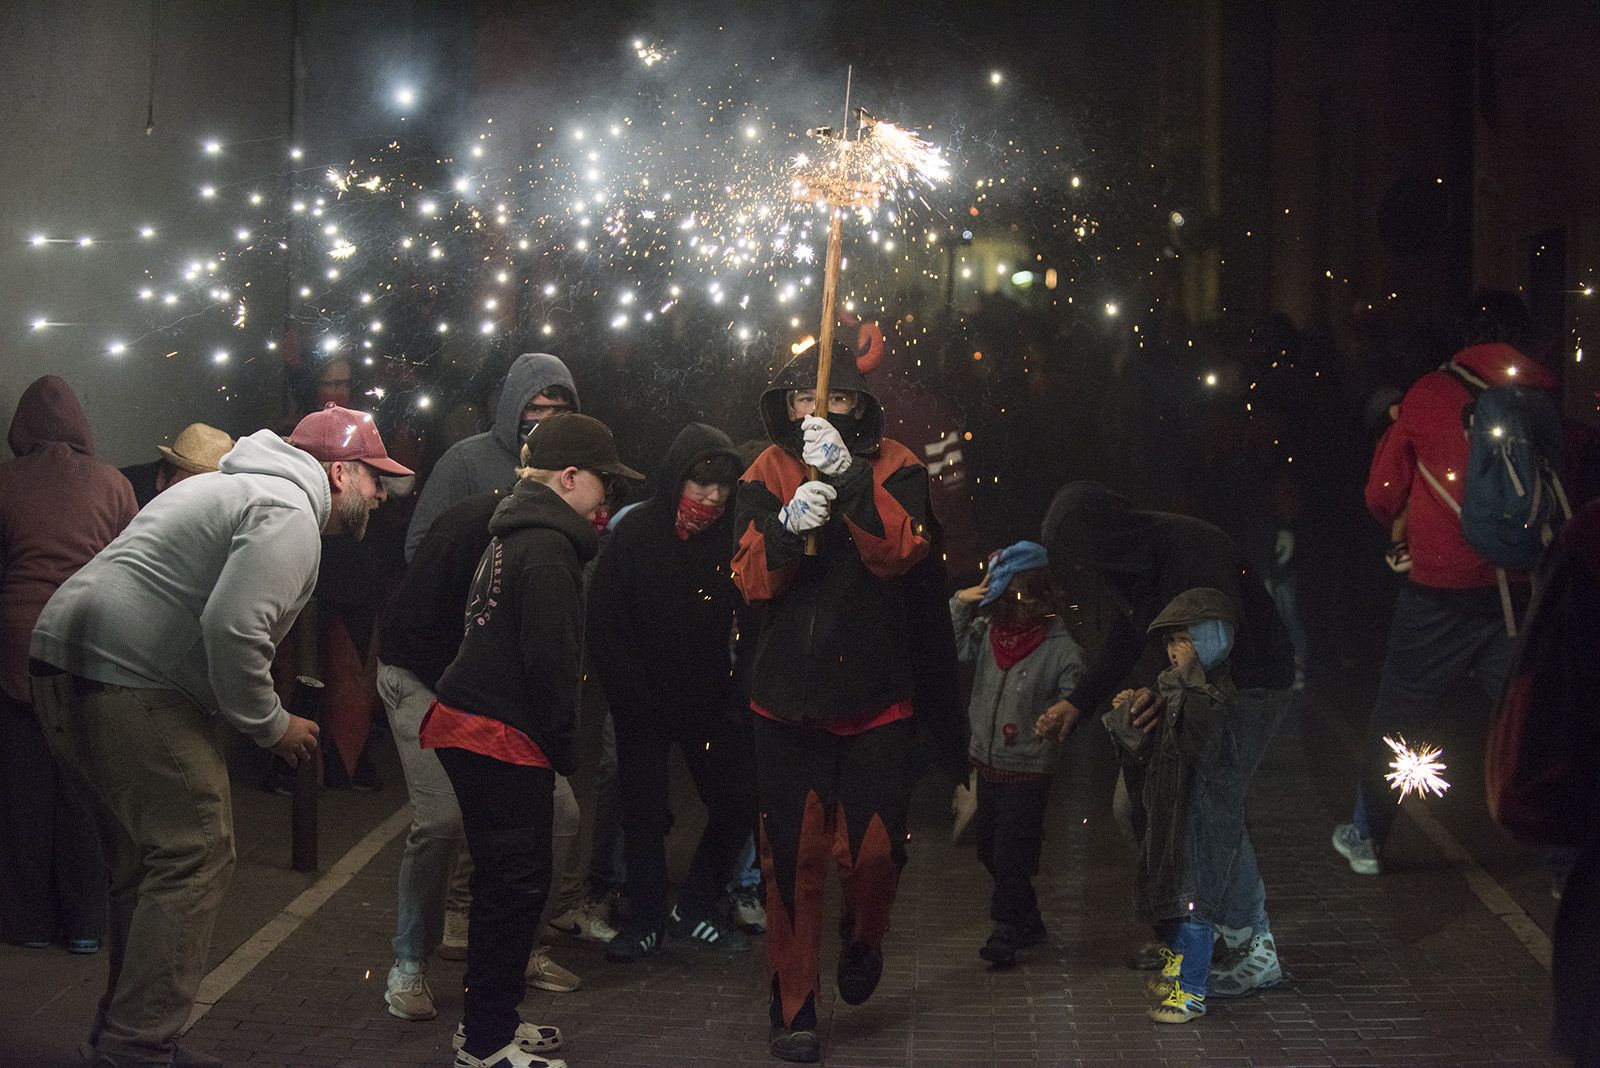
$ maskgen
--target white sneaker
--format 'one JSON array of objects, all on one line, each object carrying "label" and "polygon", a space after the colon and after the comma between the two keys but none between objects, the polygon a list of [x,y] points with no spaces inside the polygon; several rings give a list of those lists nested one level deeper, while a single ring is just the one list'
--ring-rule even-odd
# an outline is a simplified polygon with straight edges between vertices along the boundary
[{"label": "white sneaker", "polygon": [[[560,1030],[553,1026],[542,1026],[524,1021],[520,1023],[512,1042],[526,1052],[541,1054],[553,1052],[561,1048],[563,1040]],[[453,1048],[460,1051],[465,1043],[465,1028],[463,1023],[458,1025],[452,1040]]]},{"label": "white sneaker", "polygon": [[439,958],[447,960],[465,960],[467,956],[468,934],[468,912],[447,908],[444,915],[444,930],[442,942],[436,954]]},{"label": "white sneaker", "polygon": [[532,986],[546,991],[562,993],[574,992],[583,985],[580,977],[551,960],[548,947],[538,945],[529,959],[525,973],[525,977]]},{"label": "white sneaker", "polygon": [[758,887],[740,887],[730,893],[730,917],[735,926],[741,931],[747,934],[760,934],[767,930],[767,915],[762,902]]},{"label": "white sneaker", "polygon": [[591,942],[608,943],[618,932],[608,921],[606,905],[602,902],[590,900],[549,920],[548,927],[558,932]]},{"label": "white sneaker", "polygon": [[421,1021],[435,1018],[437,1012],[430,989],[425,978],[426,962],[411,960],[397,960],[388,973],[385,1001],[387,1012],[394,1017],[410,1021]]},{"label": "white sneaker", "polygon": [[457,1051],[454,1062],[455,1068],[568,1068],[565,1060],[545,1058],[523,1050],[513,1041],[487,1057],[480,1059],[469,1054],[463,1049]]}]

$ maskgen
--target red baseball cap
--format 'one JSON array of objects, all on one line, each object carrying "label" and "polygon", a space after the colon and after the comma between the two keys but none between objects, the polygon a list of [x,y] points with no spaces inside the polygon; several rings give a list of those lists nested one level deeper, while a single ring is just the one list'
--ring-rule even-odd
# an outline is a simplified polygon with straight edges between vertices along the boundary
[{"label": "red baseball cap", "polygon": [[415,473],[389,457],[371,415],[339,406],[330,402],[322,410],[303,417],[290,436],[290,443],[304,450],[321,462],[358,461],[388,475],[411,476]]}]

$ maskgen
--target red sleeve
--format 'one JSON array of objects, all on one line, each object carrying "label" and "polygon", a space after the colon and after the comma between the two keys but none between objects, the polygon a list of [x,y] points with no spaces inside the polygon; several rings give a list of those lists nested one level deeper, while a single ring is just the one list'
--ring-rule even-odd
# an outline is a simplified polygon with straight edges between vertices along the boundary
[{"label": "red sleeve", "polygon": [[736,501],[736,527],[742,533],[732,563],[732,576],[745,601],[752,604],[771,600],[783,594],[792,583],[797,562],[804,551],[804,540],[784,529],[778,521],[778,512],[803,480],[804,469],[774,445],[756,459],[740,481]]},{"label": "red sleeve", "polygon": [[929,510],[929,484],[926,468],[898,443],[886,440],[879,456],[873,460],[869,492],[849,495],[841,486],[839,502],[846,522],[864,565],[878,579],[891,579],[905,574],[927,556],[930,544],[926,528]]},{"label": "red sleeve", "polygon": [[1365,491],[1365,501],[1370,512],[1383,524],[1391,524],[1405,508],[1409,500],[1412,481],[1416,473],[1417,458],[1414,445],[1405,425],[1404,412],[1402,408],[1402,419],[1390,426],[1378,443],[1371,465]]}]

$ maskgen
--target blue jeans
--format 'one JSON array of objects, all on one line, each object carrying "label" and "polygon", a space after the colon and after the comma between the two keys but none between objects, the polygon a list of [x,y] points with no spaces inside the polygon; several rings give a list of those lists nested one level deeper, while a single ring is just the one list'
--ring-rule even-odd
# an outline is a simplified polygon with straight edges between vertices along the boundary
[{"label": "blue jeans", "polygon": [[1266,906],[1266,891],[1259,869],[1255,851],[1247,830],[1242,837],[1237,860],[1233,868],[1227,891],[1218,915],[1214,918],[1218,927],[1222,929],[1231,949],[1236,948],[1254,936],[1268,934],[1270,929]]},{"label": "blue jeans", "polygon": [[1384,736],[1404,735],[1411,743],[1428,740],[1418,733],[1437,719],[1446,691],[1459,680],[1469,674],[1493,702],[1500,698],[1512,666],[1514,645],[1500,613],[1474,614],[1408,583],[1397,596],[1377,698],[1368,724],[1360,763],[1352,821],[1359,834],[1380,844],[1387,838],[1399,808],[1383,774],[1393,754],[1383,742]]},{"label": "blue jeans", "polygon": [[1157,926],[1157,933],[1172,952],[1182,955],[1179,980],[1184,991],[1197,996],[1205,996],[1213,949],[1212,925],[1202,920],[1165,920]]},{"label": "blue jeans", "polygon": [[744,847],[735,863],[733,871],[727,885],[727,889],[730,893],[742,889],[753,889],[759,885],[761,878],[761,873],[754,835],[753,832],[746,840]]}]

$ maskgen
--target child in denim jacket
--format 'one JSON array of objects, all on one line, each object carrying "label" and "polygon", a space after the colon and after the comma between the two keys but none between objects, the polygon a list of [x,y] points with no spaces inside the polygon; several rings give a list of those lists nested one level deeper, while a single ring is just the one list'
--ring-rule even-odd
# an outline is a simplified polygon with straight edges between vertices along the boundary
[{"label": "child in denim jacket", "polygon": [[1025,540],[991,555],[986,580],[980,585],[959,591],[949,602],[960,660],[976,665],[969,711],[970,735],[969,758],[977,777],[977,811],[974,819],[979,856],[995,882],[991,903],[992,932],[978,955],[998,966],[1014,965],[1019,951],[1044,943],[1046,934],[1031,879],[1037,874],[1042,846],[1044,813],[1061,743],[1036,737],[1035,723],[1044,713],[1063,714],[1062,701],[1076,687],[1083,668],[1083,653],[1056,614],[1056,599],[1043,546]]}]

